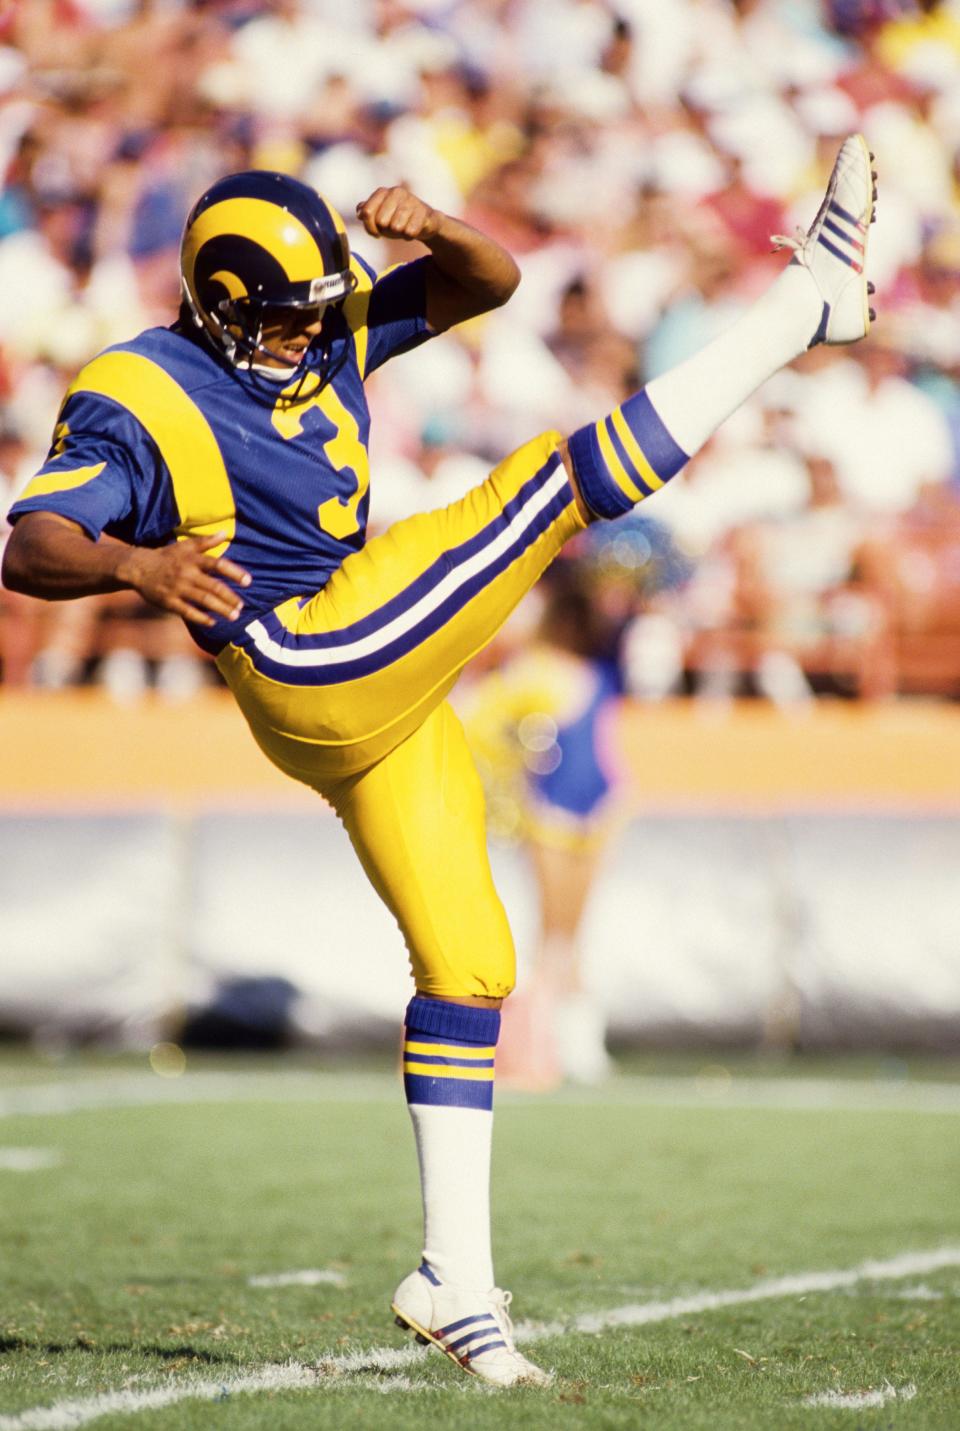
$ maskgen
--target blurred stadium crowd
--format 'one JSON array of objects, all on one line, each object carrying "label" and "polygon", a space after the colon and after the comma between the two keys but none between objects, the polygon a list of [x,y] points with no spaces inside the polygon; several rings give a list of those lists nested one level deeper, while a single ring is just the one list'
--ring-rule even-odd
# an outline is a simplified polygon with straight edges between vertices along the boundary
[{"label": "blurred stadium crowd", "polygon": [[[763,286],[782,263],[769,239],[810,223],[840,136],[862,128],[878,158],[882,204],[870,251],[880,320],[869,342],[853,350],[820,348],[772,381],[644,513],[651,541],[627,544],[625,560],[650,566],[649,599],[630,641],[633,685],[650,699],[681,689],[724,695],[746,691],[789,704],[824,690],[873,700],[906,691],[960,697],[960,4],[957,0],[286,0],[10,0],[0,7],[0,493],[4,506],[43,459],[63,391],[85,358],[176,311],[178,234],[190,202],[219,174],[251,166],[289,170],[315,185],[345,213],[352,242],[380,268],[411,253],[375,243],[350,224],[355,205],[378,185],[404,181],[425,199],[495,235],[520,261],[524,281],[508,307],[390,365],[372,381],[372,524],[453,499],[513,446],[547,426],[572,431],[702,344]],[[0,656],[5,684],[59,687],[95,678],[121,699],[154,685],[173,699],[215,679],[179,624],[123,595],[52,606],[0,593]]]}]

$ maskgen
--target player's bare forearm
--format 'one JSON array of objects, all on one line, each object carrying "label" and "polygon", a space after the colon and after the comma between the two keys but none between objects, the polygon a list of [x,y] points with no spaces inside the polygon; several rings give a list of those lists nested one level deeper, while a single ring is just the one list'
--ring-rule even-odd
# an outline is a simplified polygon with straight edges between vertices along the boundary
[{"label": "player's bare forearm", "polygon": [[128,589],[135,591],[149,603],[199,625],[212,625],[216,615],[237,619],[244,604],[220,576],[243,586],[249,585],[250,575],[231,560],[210,556],[210,548],[223,543],[224,533],[181,541],[157,549],[129,545],[105,535],[95,542],[78,524],[52,513],[31,511],[18,520],[4,551],[2,578],[9,590],[47,600],[61,600]]},{"label": "player's bare forearm", "polygon": [[370,235],[420,241],[429,249],[431,258],[427,271],[426,315],[431,327],[438,332],[506,303],[520,282],[520,270],[511,255],[492,239],[459,220],[430,207],[403,186],[378,189],[356,209],[359,218]]},{"label": "player's bare forearm", "polygon": [[95,543],[79,525],[51,513],[33,512],[20,517],[9,538],[4,553],[2,571],[3,583],[9,590],[47,600],[65,600],[88,595],[122,590],[129,584],[123,577],[124,557],[131,549],[120,543],[108,542]]},{"label": "player's bare forearm", "polygon": [[422,240],[430,250],[432,262],[427,279],[427,319],[436,331],[441,331],[469,318],[503,305],[514,292],[520,280],[520,270],[511,255],[496,242],[461,221],[444,214],[438,214],[438,225],[434,234]]}]

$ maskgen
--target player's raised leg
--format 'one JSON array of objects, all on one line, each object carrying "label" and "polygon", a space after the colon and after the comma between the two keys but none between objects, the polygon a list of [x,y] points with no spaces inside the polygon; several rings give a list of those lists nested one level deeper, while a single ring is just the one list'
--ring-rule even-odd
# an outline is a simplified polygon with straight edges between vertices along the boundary
[{"label": "player's raised leg", "polygon": [[565,445],[558,433],[543,433],[503,460],[486,481],[449,508],[406,518],[350,556],[318,594],[291,600],[251,622],[240,641],[222,651],[217,662],[264,750],[283,770],[307,783],[368,767],[409,735],[449,691],[465,663],[488,643],[525,592],[589,517],[617,517],[673,477],[734,409],[772,374],[815,342],[849,343],[865,335],[871,323],[864,263],[875,198],[869,154],[862,136],[852,136],[841,148],[821,209],[790,262],[764,295],[726,332],[677,368],[657,378],[606,417],[576,432]]},{"label": "player's raised leg", "polygon": [[871,159],[864,137],[855,134],[842,144],[821,207],[809,231],[798,240],[774,237],[777,244],[794,248],[794,257],[763,296],[729,329],[679,366],[658,377],[606,417],[574,433],[568,445],[572,473],[585,504],[596,517],[618,517],[669,481],[730,415],[770,376],[816,343],[846,344],[866,336],[873,316],[867,300],[872,289],[865,272],[867,241],[876,195]]},{"label": "player's raised leg", "polygon": [[446,696],[466,662],[485,646],[570,537],[587,525],[560,454],[561,434],[550,431],[531,440],[500,463],[483,483],[446,508],[402,519],[348,558],[322,589],[309,599],[294,599],[251,622],[240,641],[222,651],[217,662],[263,749],[287,773],[310,784],[368,768],[407,737]]},{"label": "player's raised leg", "polygon": [[546,1382],[548,1376],[515,1350],[508,1314],[510,1296],[495,1286],[490,1235],[490,1172],[495,1058],[500,1022],[499,1003],[514,987],[514,947],[506,916],[493,884],[486,848],[484,794],[459,722],[449,705],[443,703],[402,743],[364,773],[347,778],[326,790],[373,884],[397,920],[408,946],[417,989],[405,1017],[404,1086],[417,1144],[424,1209],[424,1238],[421,1265],[401,1282],[392,1306],[399,1323],[446,1353],[465,1369],[496,1385]]}]

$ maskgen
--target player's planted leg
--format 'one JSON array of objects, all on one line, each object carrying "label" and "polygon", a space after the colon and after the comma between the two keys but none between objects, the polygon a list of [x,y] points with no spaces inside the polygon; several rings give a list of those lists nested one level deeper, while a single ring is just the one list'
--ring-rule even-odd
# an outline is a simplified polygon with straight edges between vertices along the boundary
[{"label": "player's planted leg", "polygon": [[394,1295],[392,1309],[398,1324],[414,1333],[420,1341],[436,1346],[465,1370],[495,1385],[546,1384],[552,1379],[515,1349],[509,1315],[510,1294],[495,1287],[490,1242],[489,1184],[495,1049],[500,1025],[499,1010],[417,996],[407,1009],[404,1049],[404,1084],[417,1142],[424,1205],[424,1247],[421,1265],[401,1282]]},{"label": "player's planted leg", "polygon": [[398,1286],[392,1308],[401,1325],[445,1351],[461,1367],[498,1386],[543,1381],[544,1374],[514,1349],[508,1316],[509,1296],[495,1287],[490,1234],[490,1176],[495,1052],[500,1029],[500,1004],[514,987],[515,953],[507,916],[494,886],[487,847],[483,790],[461,724],[446,702],[430,713],[417,730],[364,772],[326,790],[375,889],[395,916],[407,944],[418,993],[407,1008],[404,1047],[404,1083],[420,1163],[424,1224],[421,1267]]}]

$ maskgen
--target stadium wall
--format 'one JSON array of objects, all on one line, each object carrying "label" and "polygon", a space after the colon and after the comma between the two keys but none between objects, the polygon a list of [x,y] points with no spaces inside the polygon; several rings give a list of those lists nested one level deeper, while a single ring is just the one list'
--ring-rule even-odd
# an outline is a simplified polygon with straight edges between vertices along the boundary
[{"label": "stadium wall", "polygon": [[[960,920],[953,891],[960,858],[960,712],[943,704],[906,703],[870,708],[827,702],[791,718],[759,702],[721,708],[684,703],[629,709],[622,734],[635,794],[634,815],[606,866],[587,917],[588,978],[611,1010],[614,1034],[647,1042],[949,1047],[960,1043]],[[394,1037],[398,1011],[410,990],[399,932],[368,887],[337,824],[316,797],[278,775],[259,754],[230,701],[217,691],[181,707],[150,700],[124,708],[82,691],[62,696],[9,693],[0,698],[0,1027],[55,1039],[98,1036],[137,1047],[207,1021],[207,1030],[249,1023],[252,1041],[295,1036],[323,1042]],[[493,847],[494,870],[517,934],[522,970],[534,937],[533,890],[523,856],[514,846]]]}]

